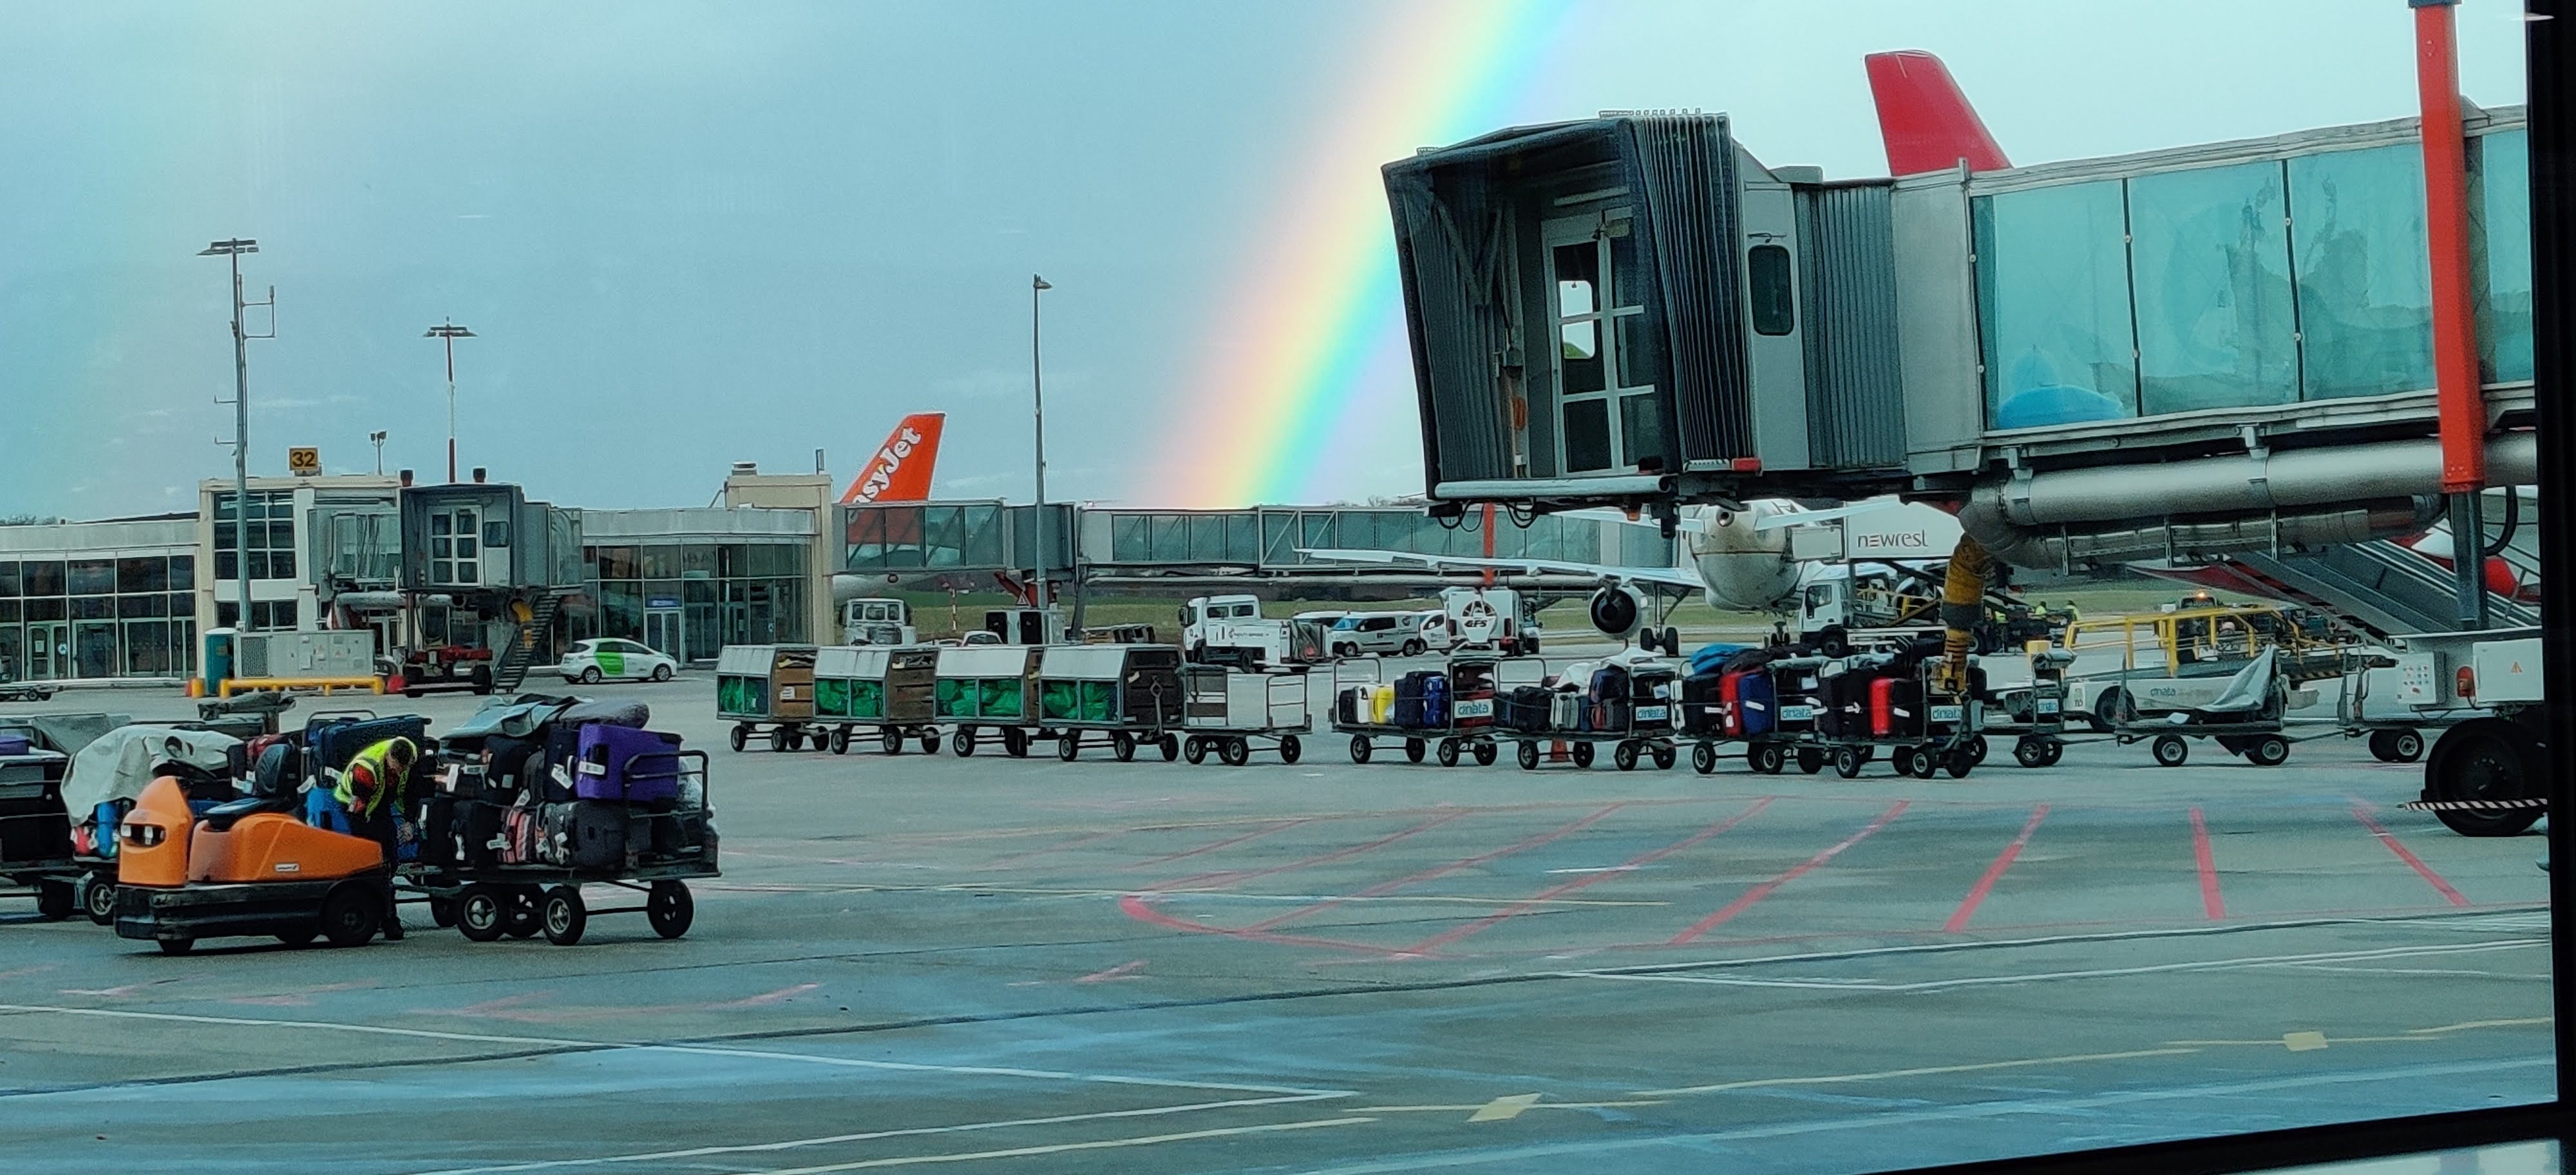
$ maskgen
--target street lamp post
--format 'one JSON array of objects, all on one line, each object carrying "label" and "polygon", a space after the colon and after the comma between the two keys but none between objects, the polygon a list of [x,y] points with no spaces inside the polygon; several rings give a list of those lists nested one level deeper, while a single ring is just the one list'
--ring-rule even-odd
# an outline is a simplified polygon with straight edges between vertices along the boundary
[{"label": "street lamp post", "polygon": [[1046,633],[1047,618],[1046,611],[1049,605],[1046,497],[1044,482],[1044,443],[1042,377],[1039,322],[1039,295],[1052,287],[1042,276],[1032,275],[1032,377],[1035,448],[1035,587],[1034,602],[1039,611],[1042,635],[1052,640],[1052,634]]},{"label": "street lamp post", "polygon": [[454,324],[451,318],[426,330],[424,337],[439,338],[444,342],[448,391],[449,436],[448,441],[448,484],[457,482],[456,423],[456,381],[453,357],[453,344],[456,339],[476,337],[470,329]]},{"label": "street lamp post", "polygon": [[[249,543],[251,506],[247,480],[248,423],[247,400],[247,335],[244,329],[244,301],[239,257],[258,252],[256,240],[238,238],[213,242],[198,256],[226,256],[230,263],[232,312],[231,327],[236,359],[236,434],[234,440],[236,464],[235,540],[237,591],[236,631],[252,631]],[[273,289],[268,304],[274,306]]]},{"label": "street lamp post", "polygon": [[377,476],[381,477],[383,473],[382,462],[382,449],[388,435],[386,431],[379,430],[370,432],[369,439],[375,448],[376,466],[375,472]]}]

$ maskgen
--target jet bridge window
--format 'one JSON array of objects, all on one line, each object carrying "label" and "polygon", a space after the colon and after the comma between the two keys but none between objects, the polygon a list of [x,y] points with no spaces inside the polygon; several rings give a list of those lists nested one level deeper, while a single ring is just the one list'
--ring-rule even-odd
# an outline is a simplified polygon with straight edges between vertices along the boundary
[{"label": "jet bridge window", "polygon": [[1747,259],[1751,317],[1755,332],[1768,336],[1787,335],[1795,329],[1794,292],[1790,252],[1781,245],[1758,245],[1749,250]]},{"label": "jet bridge window", "polygon": [[1642,290],[1625,289],[1637,267],[1628,215],[1617,211],[1551,222],[1546,229],[1554,317],[1558,336],[1555,361],[1560,469],[1569,474],[1631,468],[1641,459],[1666,451],[1662,409],[1655,401],[1652,373],[1658,361],[1642,303]]}]

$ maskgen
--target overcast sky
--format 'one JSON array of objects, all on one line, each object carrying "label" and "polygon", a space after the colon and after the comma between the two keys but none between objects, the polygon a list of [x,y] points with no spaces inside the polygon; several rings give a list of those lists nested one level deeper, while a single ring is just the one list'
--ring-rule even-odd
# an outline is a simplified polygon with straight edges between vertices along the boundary
[{"label": "overcast sky", "polygon": [[[222,261],[194,256],[213,237],[255,236],[252,293],[277,286],[279,339],[252,343],[253,472],[282,474],[288,445],[317,444],[333,472],[373,469],[369,430],[389,430],[385,467],[443,472],[444,381],[427,326],[449,315],[482,335],[459,346],[463,459],[561,503],[598,507],[703,505],[735,459],[801,472],[819,446],[842,481],[903,412],[951,412],[938,486],[943,497],[1028,494],[1028,274],[1046,274],[1050,494],[1163,506],[1187,497],[1160,459],[1173,444],[1261,442],[1167,435],[1180,407],[1228,394],[1202,384],[1211,359],[1260,349],[1224,311],[1254,279],[1287,194],[1322,180],[1376,189],[1378,164],[1431,136],[1473,133],[1398,110],[1334,159],[1303,149],[1394,51],[1436,62],[1452,42],[1376,3],[551,3],[101,5],[28,1],[1,6],[0,225],[0,512],[96,517],[189,508],[196,479],[229,474],[231,362]],[[2017,164],[2411,115],[2410,15],[2403,1],[1631,2],[1548,4],[1531,61],[1474,109],[1493,125],[1585,117],[1602,108],[1693,107],[1731,114],[1738,137],[1767,163],[1818,163],[1835,177],[1884,174],[1860,55],[1900,47],[1941,53]],[[1420,491],[1409,371],[1383,358],[1350,374],[1357,417],[1323,498]],[[2519,10],[2496,0],[2462,6],[2464,91],[2488,106],[2522,101]],[[1434,28],[1479,20],[1484,6],[1441,0]]]}]

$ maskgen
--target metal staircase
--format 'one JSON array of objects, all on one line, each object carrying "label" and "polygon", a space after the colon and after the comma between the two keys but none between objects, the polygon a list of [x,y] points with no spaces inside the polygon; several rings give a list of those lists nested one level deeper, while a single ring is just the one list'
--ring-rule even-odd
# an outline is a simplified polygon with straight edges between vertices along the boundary
[{"label": "metal staircase", "polygon": [[[2380,639],[2411,633],[2455,631],[2458,627],[2451,570],[2392,541],[2332,547],[2281,556],[2244,554],[2230,560],[2246,573],[2273,586],[2286,596],[2330,613]],[[2524,602],[2491,593],[2486,597],[2492,627],[2537,625],[2537,609]]]},{"label": "metal staircase", "polygon": [[562,605],[564,595],[550,592],[534,602],[529,619],[517,626],[494,671],[493,680],[495,692],[507,694],[519,689],[541,649],[549,645],[548,636]]}]

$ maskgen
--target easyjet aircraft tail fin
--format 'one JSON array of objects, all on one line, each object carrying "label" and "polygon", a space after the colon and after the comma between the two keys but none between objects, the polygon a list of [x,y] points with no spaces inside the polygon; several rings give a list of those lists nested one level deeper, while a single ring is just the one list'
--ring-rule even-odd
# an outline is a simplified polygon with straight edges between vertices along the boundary
[{"label": "easyjet aircraft tail fin", "polygon": [[944,420],[944,413],[920,413],[906,416],[865,463],[840,500],[844,504],[928,501]]},{"label": "easyjet aircraft tail fin", "polygon": [[2001,170],[2012,166],[1941,60],[1928,51],[1905,50],[1868,54],[1865,59],[1891,175],[1898,176],[1948,170],[1964,161],[1971,171]]}]

